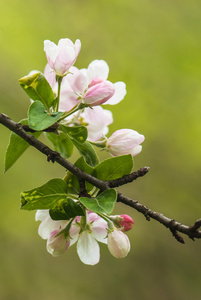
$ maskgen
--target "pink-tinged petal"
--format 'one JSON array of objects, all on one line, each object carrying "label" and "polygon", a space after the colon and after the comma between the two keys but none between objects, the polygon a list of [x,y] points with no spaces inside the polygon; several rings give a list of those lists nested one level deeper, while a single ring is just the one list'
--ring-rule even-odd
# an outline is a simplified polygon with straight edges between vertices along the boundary
[{"label": "pink-tinged petal", "polygon": [[108,234],[108,248],[110,252],[113,256],[117,258],[121,258],[126,257],[130,250],[130,243],[128,238],[127,235],[122,232],[122,231],[115,229],[115,230]]},{"label": "pink-tinged petal", "polygon": [[98,263],[100,259],[100,251],[98,243],[91,234],[87,231],[83,231],[78,239],[77,248],[78,255],[81,261],[85,264],[90,265],[94,265]]},{"label": "pink-tinged petal", "polygon": [[59,234],[59,230],[55,230],[50,236],[47,241],[47,245],[46,246],[48,252],[53,256],[59,256],[65,253],[68,249],[70,245],[70,241],[69,237],[67,238],[66,239],[64,234]]},{"label": "pink-tinged petal", "polygon": [[95,213],[91,211],[90,211],[88,212],[87,213],[87,223],[91,223],[95,221],[100,220],[100,217]]},{"label": "pink-tinged petal", "polygon": [[99,83],[103,82],[103,80],[99,78],[94,78],[96,79],[93,79],[89,85],[89,87],[91,87]]},{"label": "pink-tinged petal", "polygon": [[88,67],[87,72],[89,82],[90,82],[95,78],[99,78],[105,81],[106,80],[107,80],[109,72],[109,68],[107,63],[103,60],[95,60],[91,62]]},{"label": "pink-tinged petal", "polygon": [[38,234],[44,239],[48,239],[52,232],[56,230],[60,230],[64,228],[67,225],[68,221],[55,221],[53,220],[49,217],[47,217],[44,221],[43,220],[39,226],[38,230]]},{"label": "pink-tinged petal", "polygon": [[101,105],[113,96],[115,92],[115,90],[112,83],[108,81],[104,81],[104,82],[97,84],[89,88],[83,98],[84,102],[89,105],[94,106]]},{"label": "pink-tinged petal", "polygon": [[113,84],[114,88],[115,88],[115,92],[113,96],[106,102],[103,104],[108,104],[113,105],[117,104],[124,99],[124,98],[126,94],[126,86],[124,82],[117,82]]},{"label": "pink-tinged petal", "polygon": [[49,210],[37,210],[36,214],[35,215],[35,221],[42,221],[46,219],[48,216],[49,218]]},{"label": "pink-tinged petal", "polygon": [[70,111],[73,107],[79,103],[75,94],[72,90],[72,89],[67,90],[66,88],[64,91],[61,91],[60,98],[59,110],[62,111]]},{"label": "pink-tinged petal", "polygon": [[71,67],[69,71],[71,72],[66,76],[65,80],[68,80],[68,82],[70,86],[78,98],[79,95],[82,95],[87,88],[88,87],[88,83],[86,75],[81,71],[75,67]]},{"label": "pink-tinged petal", "polygon": [[88,134],[88,138],[87,139],[94,142],[100,139],[102,136],[107,134],[108,130],[108,125],[112,124],[113,123],[113,119],[112,112],[108,110],[106,110],[99,106],[94,106],[93,109],[89,108],[85,108],[84,112],[81,116],[84,120],[85,123],[87,123]]},{"label": "pink-tinged petal", "polygon": [[92,234],[94,238],[98,241],[102,243],[107,244],[107,230],[108,226],[106,221],[105,221],[101,218],[99,218],[99,219],[93,222],[91,226]]},{"label": "pink-tinged petal", "polygon": [[54,62],[57,56],[59,51],[57,45],[54,43],[48,40],[45,40],[44,43],[44,51],[45,51],[48,62],[51,68],[54,69]]},{"label": "pink-tinged petal", "polygon": [[55,74],[53,70],[50,66],[51,65],[47,64],[44,71],[44,75],[52,88],[53,89],[55,89],[55,85],[57,86],[56,78]]}]

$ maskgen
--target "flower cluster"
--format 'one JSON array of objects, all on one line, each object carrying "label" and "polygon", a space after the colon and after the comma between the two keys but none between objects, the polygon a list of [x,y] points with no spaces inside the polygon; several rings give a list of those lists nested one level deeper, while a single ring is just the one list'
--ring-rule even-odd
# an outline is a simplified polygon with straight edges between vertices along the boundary
[{"label": "flower cluster", "polygon": [[94,212],[88,211],[84,217],[77,217],[70,221],[55,221],[51,219],[48,210],[38,210],[35,217],[36,221],[41,221],[38,232],[41,237],[47,240],[47,251],[54,256],[58,256],[64,254],[73,244],[77,242],[77,252],[79,257],[82,262],[88,265],[94,265],[98,263],[100,259],[100,251],[98,243],[99,242],[107,244],[109,250],[112,255],[117,258],[122,258],[126,256],[130,250],[130,243],[128,237],[123,231],[127,231],[131,229],[134,222],[131,217],[126,215],[118,216],[104,216],[104,219]]},{"label": "flower cluster", "polygon": [[[104,136],[108,133],[108,127],[113,121],[113,117],[111,111],[107,109],[103,109],[100,105],[105,104],[114,105],[123,100],[126,93],[126,86],[124,82],[120,82],[113,83],[108,80],[109,70],[108,64],[103,60],[95,60],[91,62],[87,68],[79,69],[73,66],[80,51],[81,45],[80,41],[76,40],[75,45],[68,39],[60,39],[58,46],[51,42],[46,40],[44,43],[44,50],[46,54],[48,62],[45,69],[44,74],[54,92],[58,97],[58,90],[60,95],[59,108],[60,111],[73,111],[81,102],[85,105],[83,109],[68,116],[65,120],[68,124],[74,123],[86,126],[88,131],[88,141],[95,142],[96,145],[106,150],[113,156],[117,156],[125,154],[131,154],[134,156],[140,153],[142,148],[141,144],[144,140],[144,136],[133,130],[129,129],[116,130],[108,139]],[[62,79],[59,89],[58,88],[58,76]]]},{"label": "flower cluster", "polygon": [[[81,48],[81,42],[77,39],[75,43],[68,39],[61,39],[57,45],[45,39],[44,48],[48,62],[44,71],[44,76],[41,72],[35,71],[20,79],[21,86],[33,100],[28,113],[28,123],[30,128],[36,131],[47,131],[46,136],[52,143],[56,151],[66,158],[71,157],[73,146],[77,148],[83,159],[77,161],[76,167],[80,168],[85,172],[94,172],[94,176],[101,180],[116,179],[131,172],[133,167],[133,157],[140,153],[142,149],[141,143],[145,140],[143,135],[132,129],[121,129],[114,132],[111,136],[107,138],[108,127],[113,121],[112,112],[101,105],[115,105],[122,101],[126,94],[126,84],[120,81],[113,83],[108,80],[109,70],[108,64],[103,60],[93,60],[87,68],[79,69],[74,66]],[[94,265],[99,262],[100,256],[99,242],[106,244],[111,254],[117,258],[125,257],[130,250],[130,242],[125,232],[131,229],[134,222],[128,215],[111,216],[117,197],[117,192],[113,189],[100,190],[96,187],[90,187],[72,174],[67,173],[64,179],[53,179],[41,187],[22,193],[22,207],[29,210],[36,209],[36,220],[41,222],[38,233],[42,238],[47,240],[47,251],[54,256],[63,255],[76,241],[78,255],[82,262],[89,265]],[[109,152],[113,157],[101,163],[103,165],[99,168],[99,161],[93,145]],[[116,164],[120,164],[119,169],[116,175]],[[48,130],[55,128],[52,132]],[[44,199],[49,199],[46,203]]]}]

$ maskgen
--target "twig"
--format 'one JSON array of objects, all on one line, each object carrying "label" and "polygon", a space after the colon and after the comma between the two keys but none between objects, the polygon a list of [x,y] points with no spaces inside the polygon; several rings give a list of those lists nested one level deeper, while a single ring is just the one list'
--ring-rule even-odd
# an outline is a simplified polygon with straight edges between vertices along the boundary
[{"label": "twig", "polygon": [[[87,181],[103,191],[110,188],[107,182],[94,177],[84,172],[80,169],[75,166],[65,159],[61,157],[58,152],[54,151],[30,134],[26,132],[20,124],[16,123],[7,116],[1,113],[0,114],[0,123],[9,129],[14,132],[26,141],[31,145],[47,156],[48,161],[55,161],[66,169],[67,169],[76,176],[83,181]],[[173,219],[168,218],[162,214],[154,211],[136,201],[125,196],[120,193],[118,193],[117,201],[125,204],[133,208],[144,215],[148,221],[152,218],[159,222],[163,225],[170,230],[173,235],[179,243],[184,243],[183,239],[178,232],[182,233],[186,235],[190,238],[194,240],[194,238],[201,239],[201,231],[197,230],[201,227],[201,219],[197,220],[192,226],[187,226],[178,222]]]},{"label": "twig", "polygon": [[107,181],[108,184],[110,188],[117,187],[127,184],[132,182],[138,178],[143,176],[149,171],[149,167],[144,167],[142,168],[141,168],[137,171],[127,175],[125,175],[120,178],[113,180]]}]

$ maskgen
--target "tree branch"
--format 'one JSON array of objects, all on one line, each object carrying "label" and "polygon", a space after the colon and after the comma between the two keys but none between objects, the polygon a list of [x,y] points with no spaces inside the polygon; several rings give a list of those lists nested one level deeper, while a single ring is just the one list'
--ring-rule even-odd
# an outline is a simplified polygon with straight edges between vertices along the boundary
[{"label": "tree branch", "polygon": [[[0,123],[18,135],[26,141],[32,146],[47,156],[48,161],[56,162],[77,176],[84,192],[84,181],[87,181],[92,184],[98,188],[102,191],[111,188],[111,185],[116,186],[114,181],[103,181],[88,174],[84,172],[62,157],[60,155],[58,152],[54,151],[44,144],[38,140],[32,135],[28,133],[24,130],[22,125],[13,121],[9,117],[4,114],[0,113]],[[133,208],[144,215],[149,222],[151,218],[160,223],[170,230],[173,235],[179,243],[184,243],[183,239],[179,232],[184,234],[193,240],[201,238],[201,231],[197,230],[201,227],[201,219],[197,220],[192,226],[187,226],[167,217],[160,213],[156,212],[141,204],[137,201],[135,201],[130,198],[125,196],[118,192],[118,196],[117,201],[125,204]],[[123,176],[124,178],[117,179],[116,182],[119,182],[126,179],[126,183],[132,181],[141,176],[145,175],[142,171],[144,168],[145,174],[148,170],[147,166],[131,174],[132,180],[128,182],[129,175]]]}]

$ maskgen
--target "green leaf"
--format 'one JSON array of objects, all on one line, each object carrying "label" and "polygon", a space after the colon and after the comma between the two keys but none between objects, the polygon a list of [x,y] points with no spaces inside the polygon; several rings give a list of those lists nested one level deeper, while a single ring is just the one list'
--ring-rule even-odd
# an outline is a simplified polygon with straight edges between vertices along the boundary
[{"label": "green leaf", "polygon": [[[16,134],[13,131],[10,135],[10,138],[6,153],[5,160],[5,168],[4,172],[6,172],[17,160],[25,151],[30,145],[29,143],[28,143]],[[36,138],[38,138],[40,136],[41,132],[37,132],[35,133],[29,133],[31,134]],[[25,119],[18,122],[24,125],[28,125],[28,121]]]},{"label": "green leaf", "polygon": [[83,126],[68,126],[60,125],[60,129],[72,139],[76,140],[77,142],[82,143],[86,141],[88,133],[87,130],[87,128]]},{"label": "green leaf", "polygon": [[[70,172],[68,172],[67,175],[67,179],[68,193],[74,194],[78,194],[80,193],[80,189],[79,182],[77,178],[78,177],[74,175]],[[84,159],[82,155],[75,163],[74,165],[79,168],[83,171],[89,174],[92,174],[94,169],[94,168],[88,165]],[[87,182],[85,182],[85,184],[87,192],[91,191],[93,187],[93,185]]]},{"label": "green leaf", "polygon": [[98,178],[104,181],[116,179],[122,177],[123,175],[130,174],[133,168],[133,159],[131,155],[129,154],[130,155],[126,155],[115,157],[110,158],[105,160],[95,167],[93,175]]},{"label": "green leaf", "polygon": [[53,91],[48,82],[42,73],[38,72],[24,77],[20,79],[19,80],[21,86],[28,95],[33,101],[38,100],[42,102],[46,107],[46,108],[50,108],[55,100]]},{"label": "green leaf", "polygon": [[81,155],[83,155],[84,159],[85,159],[86,163],[93,167],[95,167],[98,163],[99,161],[96,153],[94,149],[89,142],[85,141],[84,143],[80,143],[72,139],[72,143],[73,142],[75,146],[78,150]]},{"label": "green leaf", "polygon": [[55,123],[56,123],[63,113],[64,112],[48,112],[46,108],[43,104],[42,102],[36,100],[36,101],[32,103],[29,109],[28,116],[28,120],[30,128],[35,129],[33,130],[41,131],[49,127]]},{"label": "green leaf", "polygon": [[73,144],[71,140],[67,135],[62,132],[60,132],[59,135],[58,135],[54,133],[46,133],[47,138],[48,138],[53,145],[54,146],[54,150],[60,153],[62,157],[67,158],[71,156],[73,151]]},{"label": "green leaf", "polygon": [[71,199],[72,198],[66,198],[68,199],[61,200],[56,203],[50,210],[49,213],[52,219],[55,220],[68,220],[77,216],[84,216],[84,212],[80,205],[81,204],[79,204]]},{"label": "green leaf", "polygon": [[87,208],[96,213],[102,213],[111,214],[114,208],[114,204],[115,204],[117,198],[117,194],[115,190],[113,189],[108,189],[100,194],[95,198],[91,198],[83,197],[79,198],[80,202]]},{"label": "green leaf", "polygon": [[57,178],[49,181],[45,184],[37,188],[35,188],[29,191],[22,192],[21,195],[21,209],[27,210],[48,209],[52,208],[58,201],[65,200],[67,197],[67,187],[66,182],[61,179]]}]

